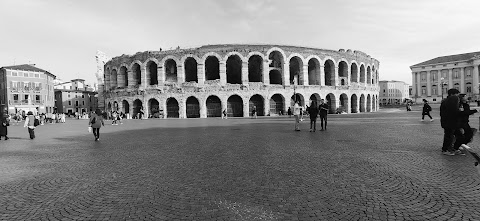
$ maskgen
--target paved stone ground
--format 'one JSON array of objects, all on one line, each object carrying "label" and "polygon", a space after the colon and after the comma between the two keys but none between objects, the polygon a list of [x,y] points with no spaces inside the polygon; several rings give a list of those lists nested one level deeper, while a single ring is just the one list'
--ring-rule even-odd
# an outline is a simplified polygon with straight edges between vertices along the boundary
[{"label": "paved stone ground", "polygon": [[[387,109],[380,112],[345,115],[330,115],[328,131],[309,133],[307,123],[303,122],[301,132],[294,132],[293,118],[222,119],[206,119],[130,120],[119,126],[108,125],[101,130],[101,141],[93,142],[93,135],[87,133],[86,120],[70,120],[65,124],[46,125],[36,128],[37,139],[30,140],[26,129],[20,126],[11,126],[9,130],[11,141],[0,141],[0,220],[480,220],[480,177],[473,168],[473,159],[469,156],[445,156],[440,153],[442,134],[438,119],[438,111],[433,112],[435,122],[419,122],[420,111],[406,112],[402,109]],[[472,117],[472,125],[478,126],[478,114]],[[472,145],[480,146],[480,139],[478,134]]]}]

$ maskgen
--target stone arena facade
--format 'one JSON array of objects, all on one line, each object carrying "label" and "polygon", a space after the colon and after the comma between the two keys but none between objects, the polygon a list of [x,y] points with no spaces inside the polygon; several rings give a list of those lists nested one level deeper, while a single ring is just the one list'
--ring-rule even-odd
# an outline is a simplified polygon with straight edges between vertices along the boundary
[{"label": "stone arena facade", "polygon": [[378,111],[379,79],[379,61],[362,52],[342,49],[337,51],[304,47],[271,45],[208,45],[196,48],[139,52],[133,55],[124,55],[113,58],[104,64],[104,91],[106,111],[117,110],[135,117],[142,110],[144,117],[189,118],[221,117],[222,110],[226,109],[229,117],[249,117],[254,107],[259,116],[272,116],[285,114],[295,98],[304,106],[309,105],[309,101],[324,99],[330,105],[330,113],[342,112],[351,113]]}]

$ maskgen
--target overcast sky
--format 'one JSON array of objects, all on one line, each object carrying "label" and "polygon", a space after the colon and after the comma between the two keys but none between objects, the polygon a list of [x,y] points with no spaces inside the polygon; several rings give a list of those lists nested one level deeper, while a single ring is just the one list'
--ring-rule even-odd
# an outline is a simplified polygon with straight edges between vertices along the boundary
[{"label": "overcast sky", "polygon": [[179,46],[183,48],[209,44],[232,43],[282,44],[335,50],[342,49],[360,50],[380,61],[380,80],[400,80],[411,84],[411,71],[409,66],[440,56],[480,51],[480,1],[472,0],[303,0],[127,0],[0,0],[0,67],[16,64],[33,63],[38,67],[50,71],[63,81],[81,77],[91,84],[95,81],[96,64],[95,56],[97,49],[112,57],[149,50],[167,49]]}]

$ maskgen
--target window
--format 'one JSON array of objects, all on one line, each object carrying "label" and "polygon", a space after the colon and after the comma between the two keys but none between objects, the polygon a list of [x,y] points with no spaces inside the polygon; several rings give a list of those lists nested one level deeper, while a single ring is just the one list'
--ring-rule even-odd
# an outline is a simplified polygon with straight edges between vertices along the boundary
[{"label": "window", "polygon": [[85,105],[85,101],[82,101],[82,105]]},{"label": "window", "polygon": [[34,77],[34,74],[33,73],[29,73],[29,77]]},{"label": "window", "polygon": [[434,80],[434,82],[437,78],[437,74],[432,74],[432,80]]},{"label": "window", "polygon": [[77,101],[75,101],[75,106],[78,106],[79,104],[79,102]]},{"label": "window", "polygon": [[422,89],[422,94],[426,94],[426,89]]},{"label": "window", "polygon": [[469,93],[471,93],[472,92],[471,87],[472,86],[467,86],[466,88],[466,92]]},{"label": "window", "polygon": [[12,76],[18,76],[18,73],[16,72],[12,72]]},{"label": "window", "polygon": [[72,105],[71,101],[68,101],[68,105],[72,106],[70,105]]},{"label": "window", "polygon": [[423,73],[421,75],[421,80],[424,81],[426,80],[426,75],[427,74]]},{"label": "window", "polygon": [[454,78],[458,78],[457,79],[459,78],[459,74],[458,70],[455,70],[454,73]]},{"label": "window", "polygon": [[29,96],[27,93],[25,96],[24,94],[24,100],[28,100]]},{"label": "window", "polygon": [[84,98],[84,95],[82,93],[82,98]]},{"label": "window", "polygon": [[28,73],[24,73],[24,77],[28,77],[29,76]]},{"label": "window", "polygon": [[432,94],[437,94],[437,89],[434,87],[432,87]]},{"label": "window", "polygon": [[68,93],[68,98],[70,98],[70,93]]},{"label": "window", "polygon": [[39,78],[39,74],[35,74],[35,78]]},{"label": "window", "polygon": [[17,94],[13,94],[13,99],[14,101],[18,101],[19,99],[19,95]]},{"label": "window", "polygon": [[469,77],[471,76],[471,69],[467,69],[466,72],[466,76]]},{"label": "window", "polygon": [[36,95],[35,98],[36,101],[40,101],[40,95]]}]

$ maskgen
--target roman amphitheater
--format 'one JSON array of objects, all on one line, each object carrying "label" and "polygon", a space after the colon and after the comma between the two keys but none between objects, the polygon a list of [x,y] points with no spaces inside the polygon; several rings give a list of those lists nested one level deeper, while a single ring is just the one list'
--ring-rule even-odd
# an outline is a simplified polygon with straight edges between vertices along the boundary
[{"label": "roman amphitheater", "polygon": [[272,45],[209,45],[196,48],[139,52],[133,55],[122,55],[108,60],[104,66],[104,84],[102,93],[105,100],[106,111],[117,110],[135,117],[141,110],[145,117],[192,118],[221,117],[222,110],[226,109],[229,117],[249,117],[254,107],[259,116],[273,116],[285,114],[295,99],[300,101],[302,106],[309,105],[309,101],[323,99],[328,102],[332,114],[340,111],[348,113],[369,112],[378,110],[379,78],[379,61],[360,51],[345,50],[341,49],[337,51],[304,47]]}]

